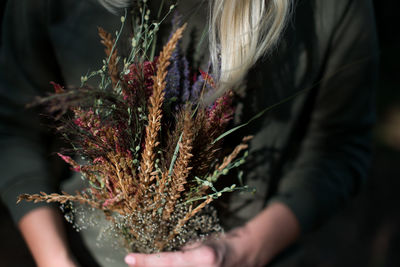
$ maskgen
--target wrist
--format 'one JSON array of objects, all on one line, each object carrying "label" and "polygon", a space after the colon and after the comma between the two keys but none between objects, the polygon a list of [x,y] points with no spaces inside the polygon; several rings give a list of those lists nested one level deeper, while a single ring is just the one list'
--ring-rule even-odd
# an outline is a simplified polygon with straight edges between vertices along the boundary
[{"label": "wrist", "polygon": [[55,267],[53,266],[62,267],[76,267],[78,266],[73,258],[68,256],[66,257],[54,257],[49,259],[45,259],[37,261],[37,263],[38,267]]},{"label": "wrist", "polygon": [[53,266],[62,267],[77,267],[78,265],[76,262],[74,257],[65,249],[58,249],[50,252],[51,251],[47,252],[53,256],[49,257],[44,257],[36,258],[37,264],[40,267],[55,267]]},{"label": "wrist", "polygon": [[272,258],[273,256],[270,249],[267,249],[265,244],[268,243],[268,238],[264,234],[259,232],[251,224],[247,224],[240,229],[241,235],[244,237],[240,239],[242,240],[238,240],[238,246],[239,248],[235,251],[240,251],[239,255],[240,255],[242,266],[254,266],[254,267],[266,265]]},{"label": "wrist", "polygon": [[32,211],[24,216],[20,221],[19,224],[20,229],[29,248],[38,266],[43,267],[52,266],[76,266],[67,244],[65,234],[62,223],[62,219],[58,211],[47,207],[43,207]]},{"label": "wrist", "polygon": [[246,246],[246,253],[248,253],[248,266],[263,266],[269,263],[273,258],[296,240],[300,234],[300,227],[297,219],[291,210],[284,204],[276,202],[271,204],[266,208],[257,216],[247,223],[243,228],[244,237],[243,246]]},{"label": "wrist", "polygon": [[260,243],[259,237],[258,237],[253,233],[253,229],[247,225],[237,228],[228,233],[226,237],[226,247],[225,252],[228,257],[224,259],[225,265],[222,266],[225,266],[263,266],[258,263],[259,259],[258,255],[260,254],[262,249]]}]

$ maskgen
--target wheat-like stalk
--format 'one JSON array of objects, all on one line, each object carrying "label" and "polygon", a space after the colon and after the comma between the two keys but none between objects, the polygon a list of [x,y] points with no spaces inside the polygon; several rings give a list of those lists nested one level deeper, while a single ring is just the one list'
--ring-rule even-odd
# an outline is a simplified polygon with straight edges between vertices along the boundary
[{"label": "wheat-like stalk", "polygon": [[154,208],[153,212],[153,216],[155,216],[157,211],[162,207],[162,201],[164,198],[165,197],[164,194],[166,188],[168,177],[168,170],[167,170],[162,173],[162,174],[157,191],[154,197],[155,208]]},{"label": "wheat-like stalk", "polygon": [[67,201],[71,201],[78,202],[82,204],[87,204],[93,207],[98,209],[102,209],[101,205],[98,203],[87,198],[87,197],[88,196],[77,193],[77,195],[71,195],[65,192],[62,192],[62,194],[53,193],[51,194],[47,194],[43,192],[40,192],[40,194],[33,194],[31,195],[27,194],[23,194],[18,197],[17,203],[18,203],[23,200],[36,203],[41,202],[51,203],[55,202],[63,204],[67,202]]},{"label": "wheat-like stalk", "polygon": [[146,128],[145,148],[142,154],[141,170],[139,174],[140,182],[149,183],[150,173],[153,171],[155,158],[155,148],[160,144],[157,140],[158,135],[161,125],[162,111],[161,107],[164,100],[164,91],[166,84],[165,78],[167,74],[167,68],[170,64],[169,59],[170,59],[178,41],[182,36],[183,31],[187,24],[178,29],[174,34],[170,40],[164,47],[158,59],[156,76],[152,78],[154,79],[153,93],[149,100],[150,103],[148,109],[148,124]]},{"label": "wheat-like stalk", "polygon": [[208,197],[208,198],[197,206],[197,207],[186,214],[185,217],[180,220],[175,228],[172,232],[175,235],[179,234],[179,230],[184,226],[186,222],[200,211],[207,205],[211,203],[213,200],[213,198],[212,197]]},{"label": "wheat-like stalk", "polygon": [[220,143],[221,142],[213,143],[213,141],[217,136],[211,131],[206,127],[207,123],[207,115],[205,110],[203,108],[196,113],[195,122],[197,134],[195,138],[193,148],[194,146],[193,154],[197,156],[193,160],[193,165],[197,167],[193,171],[193,175],[200,177],[206,174],[209,170],[211,163],[215,160],[216,156]]},{"label": "wheat-like stalk", "polygon": [[176,202],[181,196],[181,192],[185,190],[184,186],[187,182],[187,178],[190,171],[193,168],[189,166],[190,161],[193,156],[191,153],[193,140],[194,136],[193,127],[194,123],[191,117],[191,113],[192,113],[190,108],[186,108],[184,112],[183,119],[184,119],[183,128],[182,139],[179,144],[179,155],[175,163],[171,176],[171,184],[169,188],[168,196],[166,205],[164,210],[163,215],[164,220],[168,220],[170,216],[174,209]]},{"label": "wheat-like stalk", "polygon": [[159,144],[158,135],[161,127],[162,109],[162,104],[164,100],[164,90],[166,86],[165,78],[167,74],[167,68],[170,63],[169,61],[176,46],[181,37],[186,26],[186,23],[176,31],[168,42],[164,47],[158,59],[157,66],[157,70],[156,74],[153,78],[154,83],[153,88],[153,93],[149,99],[148,116],[148,124],[145,130],[146,135],[145,140],[145,147],[142,153],[142,157],[140,165],[139,180],[139,186],[131,207],[136,207],[138,202],[143,195],[150,181],[151,175],[154,170],[154,165],[156,157],[156,152],[155,150]]},{"label": "wheat-like stalk", "polygon": [[112,164],[113,169],[114,167],[114,172],[117,177],[118,181],[117,185],[119,185],[120,189],[122,192],[124,196],[124,199],[128,199],[128,187],[126,184],[129,175],[126,175],[125,171],[124,173],[123,165],[121,164],[119,164],[123,162],[121,155],[110,155],[109,158]]},{"label": "wheat-like stalk", "polygon": [[169,234],[169,235],[166,239],[161,242],[156,243],[157,248],[161,251],[164,249],[165,245],[169,242],[177,235],[179,235],[180,231],[187,221],[194,216],[203,209],[206,205],[210,204],[213,200],[213,198],[212,197],[208,197],[208,198],[198,205],[195,209],[191,209],[193,207],[190,207],[191,211],[187,213],[183,218],[179,220],[177,225],[175,227]]},{"label": "wheat-like stalk", "polygon": [[235,148],[228,156],[224,157],[222,164],[218,166],[217,170],[220,171],[221,171],[227,167],[237,156],[241,151],[247,149],[248,147],[248,141],[249,141],[254,137],[252,136],[247,136],[243,138],[241,143],[235,147]]},{"label": "wheat-like stalk", "polygon": [[[118,51],[115,47],[114,51],[113,48],[115,45],[115,39],[112,39],[112,34],[111,34],[107,32],[103,29],[104,28],[98,27],[98,33],[101,39],[101,43],[105,46],[105,50],[104,50],[106,55],[109,59],[108,64],[108,72],[112,82],[113,88],[115,88],[119,80],[119,74],[117,64]],[[111,51],[112,53],[111,57],[110,58]]]},{"label": "wheat-like stalk", "polygon": [[[245,136],[242,140],[242,142],[238,145],[235,148],[229,155],[224,157],[223,162],[218,166],[216,166],[216,170],[220,171],[221,172],[237,157],[240,152],[248,148],[248,144],[247,143],[254,137],[252,136]],[[203,185],[199,190],[197,193],[198,196],[201,196],[205,194],[209,188],[209,186]]]}]

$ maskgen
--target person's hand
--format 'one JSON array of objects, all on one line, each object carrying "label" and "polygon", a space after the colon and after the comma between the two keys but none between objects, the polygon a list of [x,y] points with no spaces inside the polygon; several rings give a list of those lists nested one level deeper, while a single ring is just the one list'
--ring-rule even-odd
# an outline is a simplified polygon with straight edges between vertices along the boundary
[{"label": "person's hand", "polygon": [[263,266],[270,262],[272,258],[296,240],[300,233],[300,226],[293,212],[284,203],[273,202],[259,214],[244,226],[231,232],[217,240],[212,240],[185,248],[181,251],[177,252],[167,252],[155,254],[142,254],[132,253],[127,255],[125,259],[126,263],[132,267],[200,267],[252,267]]},{"label": "person's hand", "polygon": [[197,243],[190,246],[186,247],[181,251],[175,252],[166,252],[154,254],[142,254],[132,253],[127,255],[125,259],[126,263],[130,266],[141,267],[152,267],[157,266],[170,267],[195,267],[199,266],[204,267],[224,267],[247,266],[255,266],[253,260],[255,259],[251,255],[250,247],[246,235],[246,228],[239,228],[233,231],[217,240],[216,239],[207,241],[203,243]]}]

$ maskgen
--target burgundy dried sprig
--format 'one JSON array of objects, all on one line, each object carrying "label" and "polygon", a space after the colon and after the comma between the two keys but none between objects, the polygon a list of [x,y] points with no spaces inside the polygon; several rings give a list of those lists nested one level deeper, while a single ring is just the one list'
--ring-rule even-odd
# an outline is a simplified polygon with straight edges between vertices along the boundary
[{"label": "burgundy dried sprig", "polygon": [[141,63],[131,64],[128,69],[123,78],[126,85],[123,90],[123,96],[125,100],[129,103],[136,104],[140,104],[140,100],[144,98],[147,99],[150,97],[153,92],[153,86],[154,82],[153,78],[157,70],[157,62],[158,58],[156,57],[153,62],[147,61]]}]

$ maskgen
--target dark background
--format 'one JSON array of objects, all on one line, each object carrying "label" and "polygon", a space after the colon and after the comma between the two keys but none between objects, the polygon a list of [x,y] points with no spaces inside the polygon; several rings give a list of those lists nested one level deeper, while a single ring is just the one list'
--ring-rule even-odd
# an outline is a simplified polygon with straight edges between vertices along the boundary
[{"label": "dark background", "polygon": [[[397,21],[400,16],[400,6],[399,1],[391,0],[374,0],[381,51],[380,82],[377,94],[378,122],[375,129],[374,140],[374,157],[368,182],[364,189],[343,211],[336,215],[325,225],[312,234],[304,238],[305,248],[304,252],[295,263],[289,263],[288,266],[311,267],[315,266],[328,267],[338,266],[367,267],[400,267],[400,214],[399,210],[400,198],[400,85],[399,73],[400,57],[400,35]],[[11,220],[5,207],[0,202],[0,265],[9,267],[24,266],[35,266],[27,248],[21,236]],[[0,0],[0,19],[4,8],[5,0]]]}]

